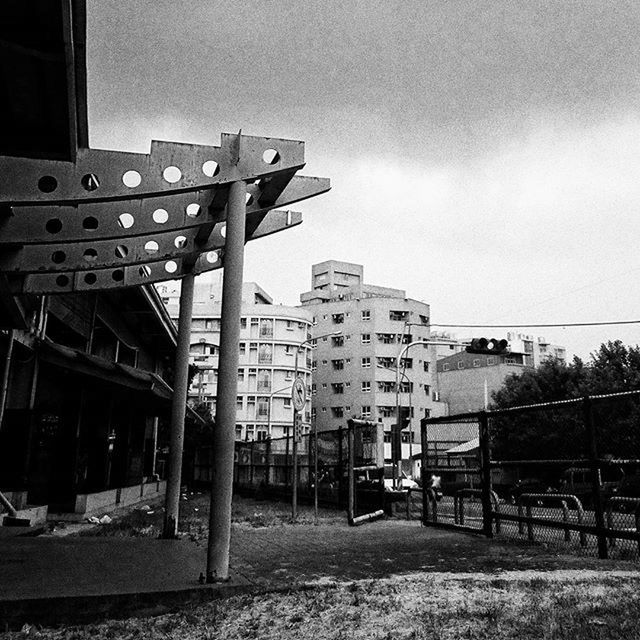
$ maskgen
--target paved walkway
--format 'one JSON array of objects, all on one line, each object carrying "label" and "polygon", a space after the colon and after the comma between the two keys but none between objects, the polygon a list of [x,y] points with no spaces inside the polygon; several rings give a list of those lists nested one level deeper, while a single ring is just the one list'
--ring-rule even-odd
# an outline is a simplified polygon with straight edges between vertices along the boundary
[{"label": "paved walkway", "polygon": [[527,547],[488,540],[480,536],[421,527],[418,523],[390,520],[370,523],[355,528],[342,524],[301,525],[254,528],[248,525],[234,525],[232,530],[231,581],[218,585],[200,585],[197,579],[206,566],[206,547],[183,540],[172,541],[143,538],[52,536],[0,539],[0,629],[25,622],[50,624],[65,620],[86,620],[106,615],[122,616],[132,612],[160,612],[184,603],[267,589],[293,588],[305,583],[373,579],[400,573],[445,571],[464,572],[472,571],[495,572],[517,569],[587,568],[601,570],[620,568],[638,569],[638,564],[602,562],[596,559],[561,555],[536,547]]}]

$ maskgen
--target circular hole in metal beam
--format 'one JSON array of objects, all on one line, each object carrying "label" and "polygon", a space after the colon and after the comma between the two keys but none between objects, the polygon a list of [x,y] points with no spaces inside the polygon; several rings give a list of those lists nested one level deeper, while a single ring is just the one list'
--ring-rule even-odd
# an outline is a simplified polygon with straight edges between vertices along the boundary
[{"label": "circular hole in metal beam", "polygon": [[151,240],[147,242],[146,242],[144,246],[144,249],[148,255],[153,255],[157,253],[159,249],[159,244],[155,241]]},{"label": "circular hole in metal beam", "polygon": [[84,277],[84,281],[86,284],[91,285],[95,284],[97,280],[97,278],[96,274],[92,273],[86,273]]},{"label": "circular hole in metal beam", "polygon": [[113,281],[118,282],[120,282],[124,280],[124,271],[120,269],[119,269],[112,272],[112,277]]},{"label": "circular hole in metal beam", "polygon": [[83,255],[83,259],[88,263],[92,263],[96,262],[98,255],[97,251],[93,248],[89,248],[84,251]]},{"label": "circular hole in metal beam", "polygon": [[98,219],[92,216],[89,216],[83,219],[82,225],[85,230],[89,231],[93,231],[97,229],[99,224]]},{"label": "circular hole in metal beam", "polygon": [[122,179],[123,184],[129,188],[134,188],[140,185],[142,180],[140,173],[134,170],[129,170],[123,174]]},{"label": "circular hole in metal beam", "polygon": [[182,177],[181,171],[178,167],[174,166],[169,166],[164,169],[163,174],[163,178],[169,183],[173,184],[179,181]]},{"label": "circular hole in metal beam", "polygon": [[177,262],[173,261],[168,261],[165,265],[165,269],[168,273],[172,274],[176,272],[178,268]]},{"label": "circular hole in metal beam", "polygon": [[159,224],[163,224],[167,222],[169,217],[168,213],[165,209],[159,208],[154,211],[152,215],[153,221]]},{"label": "circular hole in metal beam", "polygon": [[128,254],[128,249],[126,245],[117,245],[114,251],[116,257],[119,258],[126,258]]},{"label": "circular hole in metal beam", "polygon": [[129,213],[122,213],[118,219],[118,223],[121,228],[127,229],[133,226],[134,222],[134,217]]},{"label": "circular hole in metal beam", "polygon": [[149,266],[145,265],[139,268],[139,275],[143,278],[148,278],[151,274],[151,269]]},{"label": "circular hole in metal beam", "polygon": [[195,203],[191,203],[189,204],[188,204],[185,210],[187,215],[188,216],[192,218],[199,216],[201,212],[201,208],[199,204]]},{"label": "circular hole in metal beam", "polygon": [[213,264],[219,260],[219,254],[215,251],[209,251],[211,252],[207,252],[206,257],[207,262],[211,264]]},{"label": "circular hole in metal beam", "polygon": [[53,252],[51,258],[54,263],[59,264],[63,263],[66,259],[66,255],[64,251],[59,250]]},{"label": "circular hole in metal beam", "polygon": [[38,181],[38,187],[41,192],[46,193],[50,193],[56,190],[58,184],[56,179],[52,176],[42,176]]},{"label": "circular hole in metal beam", "polygon": [[56,284],[60,287],[66,287],[69,283],[69,277],[65,275],[58,275],[56,279]]},{"label": "circular hole in metal beam", "polygon": [[202,168],[203,173],[208,177],[213,177],[219,173],[220,169],[218,163],[212,160],[208,160],[203,163]]},{"label": "circular hole in metal beam", "polygon": [[273,149],[267,149],[263,154],[263,161],[268,164],[274,165],[278,163],[281,159],[280,155],[277,150]]},{"label": "circular hole in metal beam", "polygon": [[182,235],[175,237],[174,243],[175,247],[179,249],[182,249],[186,247],[188,242],[186,237]]},{"label": "circular hole in metal beam", "polygon": [[47,232],[54,234],[60,232],[62,228],[62,224],[61,219],[53,218],[48,220],[45,226]]},{"label": "circular hole in metal beam", "polygon": [[97,176],[93,173],[89,173],[84,175],[81,179],[81,184],[86,191],[95,191],[100,186],[100,182]]},{"label": "circular hole in metal beam", "polygon": [[226,225],[223,225],[220,229],[220,235],[224,238],[226,238]]}]

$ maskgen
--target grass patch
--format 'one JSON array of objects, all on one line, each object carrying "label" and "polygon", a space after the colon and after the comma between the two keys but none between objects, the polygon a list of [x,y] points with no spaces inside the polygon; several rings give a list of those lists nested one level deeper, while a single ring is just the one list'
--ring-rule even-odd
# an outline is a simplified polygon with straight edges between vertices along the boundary
[{"label": "grass patch", "polygon": [[[232,523],[239,526],[260,527],[294,526],[314,523],[313,506],[299,504],[297,520],[293,522],[290,503],[271,501],[262,502],[234,495],[232,507]],[[164,507],[159,505],[146,505],[115,515],[112,522],[78,533],[82,536],[158,537],[162,532],[164,516]],[[208,534],[210,495],[204,492],[188,492],[181,495],[178,530],[179,535],[195,542],[206,542]],[[319,522],[323,524],[342,523],[346,521],[346,516],[343,512],[329,509],[318,509]]]},{"label": "grass patch", "polygon": [[491,579],[457,579],[452,577],[421,574],[417,576],[360,581],[352,583],[284,593],[236,597],[193,607],[174,614],[55,629],[24,628],[23,632],[7,633],[6,638],[56,638],[61,640],[90,637],[99,640],[110,638],[243,639],[287,639],[311,637],[315,640],[360,639],[448,639],[501,640],[506,638],[569,640],[631,639],[639,637],[635,613],[640,605],[639,578],[615,578],[547,580],[543,577],[504,580],[497,584]]}]

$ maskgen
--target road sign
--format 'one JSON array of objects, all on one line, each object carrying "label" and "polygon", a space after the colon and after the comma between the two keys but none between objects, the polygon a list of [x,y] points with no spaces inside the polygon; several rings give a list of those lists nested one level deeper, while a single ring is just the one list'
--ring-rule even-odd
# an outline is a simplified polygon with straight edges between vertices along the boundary
[{"label": "road sign", "polygon": [[294,381],[292,387],[292,399],[295,411],[300,411],[304,408],[306,401],[306,387],[304,382],[301,377],[297,377]]}]

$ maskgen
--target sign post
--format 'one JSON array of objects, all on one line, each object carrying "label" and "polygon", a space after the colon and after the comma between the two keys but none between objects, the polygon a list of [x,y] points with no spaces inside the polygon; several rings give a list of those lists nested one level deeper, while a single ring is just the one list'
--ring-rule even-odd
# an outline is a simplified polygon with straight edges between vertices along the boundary
[{"label": "sign post", "polygon": [[301,377],[296,377],[292,386],[293,420],[293,437],[292,460],[292,519],[295,521],[297,517],[297,496],[298,474],[297,454],[298,444],[301,439],[302,423],[302,417],[301,412],[304,408],[306,401],[306,385]]}]

